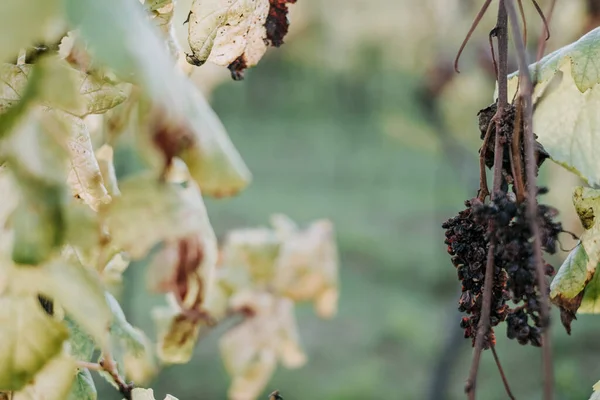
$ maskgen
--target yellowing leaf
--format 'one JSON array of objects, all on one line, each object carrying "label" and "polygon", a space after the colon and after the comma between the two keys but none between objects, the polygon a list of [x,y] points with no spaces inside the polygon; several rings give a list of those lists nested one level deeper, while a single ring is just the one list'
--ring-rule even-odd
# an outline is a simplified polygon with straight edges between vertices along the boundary
[{"label": "yellowing leaf", "polygon": [[268,350],[263,350],[257,354],[249,364],[242,374],[234,376],[228,391],[229,400],[253,400],[258,398],[260,394],[265,388],[274,373],[276,366],[276,358],[273,352]]},{"label": "yellowing leaf", "polygon": [[56,111],[57,118],[61,118],[68,130],[69,135],[67,142],[70,158],[70,169],[68,177],[68,181],[73,195],[83,199],[92,209],[96,210],[100,204],[105,204],[110,202],[111,198],[106,189],[102,175],[92,147],[90,136],[86,125],[81,118],[75,117],[63,112]]},{"label": "yellowing leaf", "polygon": [[337,309],[338,285],[338,258],[335,240],[335,234],[332,223],[326,220],[315,221],[305,230],[293,230],[288,220],[282,216],[274,216],[272,222],[279,234],[283,243],[277,261],[277,272],[274,284],[280,293],[291,298],[296,301],[315,301],[316,310],[320,316],[325,318],[332,317]]},{"label": "yellowing leaf", "polygon": [[0,299],[0,387],[4,390],[20,390],[53,358],[61,352],[63,342],[68,336],[67,328],[60,322],[47,315],[41,307],[36,296],[13,296],[5,293]]},{"label": "yellowing leaf", "polygon": [[105,210],[106,222],[114,243],[129,253],[133,259],[142,257],[156,244],[163,241],[181,238],[194,233],[213,234],[202,198],[198,190],[192,187],[188,190],[176,185],[156,181],[151,174],[144,174],[129,177],[121,182],[121,196],[114,199],[111,204],[107,205]]},{"label": "yellowing leaf", "polygon": [[[124,3],[119,0],[106,0],[102,2],[91,0],[67,0],[67,13],[73,24],[80,26],[81,33],[99,60],[113,68],[124,78],[138,83],[147,91],[154,103],[161,106],[168,114],[166,129],[170,136],[185,129],[190,131],[191,143],[179,156],[188,164],[191,173],[203,192],[208,195],[221,196],[233,195],[247,186],[252,176],[237,151],[233,146],[223,126],[202,95],[190,80],[175,70],[158,34],[141,10],[141,5],[131,2]],[[122,39],[128,38],[126,44]],[[128,43],[136,43],[132,47]]]},{"label": "yellowing leaf", "polygon": [[281,245],[281,241],[277,236],[274,231],[266,228],[258,228],[256,229],[240,229],[229,232],[223,245],[222,252],[222,259],[221,264],[226,267],[240,269],[247,269],[252,279],[255,284],[270,284],[275,276],[275,262],[279,254]]},{"label": "yellowing leaf", "polygon": [[143,342],[144,350],[136,353],[131,351],[125,352],[123,359],[125,375],[128,379],[134,382],[138,385],[144,385],[150,382],[158,373],[158,367],[154,357],[153,345],[147,337],[143,334]]},{"label": "yellowing leaf", "polygon": [[76,369],[74,360],[68,356],[60,355],[49,361],[39,373],[35,376],[34,381],[19,391],[13,394],[12,400],[63,400],[68,396],[74,377],[74,373]]},{"label": "yellowing leaf", "polygon": [[552,282],[550,296],[551,300],[561,308],[561,318],[568,332],[570,332],[570,323],[580,306],[581,302],[589,288],[588,298],[584,309],[588,311],[595,309],[595,293],[597,289],[589,286],[600,262],[600,221],[596,220],[600,212],[600,191],[588,188],[576,187],[573,196],[573,201],[579,217],[586,230],[581,236],[581,242],[569,255],[559,270]]},{"label": "yellowing leaf", "polygon": [[38,64],[22,64],[18,65],[8,64],[2,64],[0,68],[0,113],[9,107],[14,105],[25,96],[30,77],[37,73],[43,76],[37,85],[34,99],[41,104],[55,109],[59,109],[82,118],[90,114],[101,114],[123,102],[127,96],[111,82],[72,68],[66,62],[53,57],[43,60]]},{"label": "yellowing leaf", "polygon": [[153,318],[156,324],[157,336],[157,356],[163,363],[174,364],[181,364],[186,363],[191,359],[198,337],[201,327],[201,322],[188,319],[182,314],[178,308],[173,306],[169,307],[164,307],[153,310]]},{"label": "yellowing leaf", "polygon": [[120,194],[113,160],[114,156],[113,148],[109,145],[105,144],[96,151],[96,157],[105,186],[108,192],[112,196]]},{"label": "yellowing leaf", "polygon": [[193,64],[200,65],[207,61],[223,66],[228,66],[239,58],[243,60],[243,64],[249,67],[257,64],[267,50],[267,34],[265,26],[270,6],[269,0],[195,0],[192,5],[189,21],[189,27],[188,40],[193,54],[188,56],[188,60]]},{"label": "yellowing leaf", "polygon": [[67,400],[97,400],[97,393],[94,382],[91,375],[90,371],[87,369],[79,369],[72,384],[70,392]]},{"label": "yellowing leaf", "polygon": [[182,102],[180,109],[193,136],[190,146],[182,151],[179,156],[187,165],[192,176],[204,194],[217,197],[222,197],[234,195],[245,188],[251,180],[251,174],[241,157],[228,136],[222,123],[197,88],[189,83],[183,87],[180,94]]}]

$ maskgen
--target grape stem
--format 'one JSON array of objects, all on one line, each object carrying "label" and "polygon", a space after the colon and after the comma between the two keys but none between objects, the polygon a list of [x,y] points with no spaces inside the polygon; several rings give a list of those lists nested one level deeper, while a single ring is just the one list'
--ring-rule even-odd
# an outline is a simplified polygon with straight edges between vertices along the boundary
[{"label": "grape stem", "polygon": [[521,81],[519,98],[523,105],[524,127],[525,161],[527,184],[527,212],[531,230],[534,239],[533,243],[534,257],[541,303],[541,316],[543,329],[542,344],[544,379],[544,400],[553,400],[553,370],[551,348],[550,344],[548,287],[545,277],[545,267],[542,261],[541,239],[537,216],[537,200],[536,169],[537,163],[535,158],[533,126],[532,93],[533,89],[531,77],[529,72],[525,45],[521,39],[519,26],[513,0],[506,0],[506,8],[514,35],[514,41],[517,52],[517,56]]},{"label": "grape stem", "polygon": [[122,377],[120,376],[115,362],[109,352],[105,351],[102,354],[102,359],[97,363],[82,361],[77,361],[77,368],[91,370],[99,372],[105,372],[109,374],[117,386],[120,392],[126,400],[131,400],[132,396],[132,391],[134,387],[133,383],[126,383]]},{"label": "grape stem", "polygon": [[[501,135],[502,119],[505,110],[508,105],[508,89],[507,85],[508,65],[508,20],[505,5],[505,0],[499,0],[497,23],[494,31],[498,44],[498,96],[496,113],[492,119],[495,125],[494,174],[492,199],[500,192],[502,179],[503,154],[504,140]],[[470,400],[475,400],[477,374],[486,336],[490,333],[491,300],[495,266],[494,262],[495,238],[491,234],[487,258],[484,282],[481,315],[478,325],[470,373],[465,386],[465,390]],[[488,228],[490,232],[495,228],[491,222]]]}]

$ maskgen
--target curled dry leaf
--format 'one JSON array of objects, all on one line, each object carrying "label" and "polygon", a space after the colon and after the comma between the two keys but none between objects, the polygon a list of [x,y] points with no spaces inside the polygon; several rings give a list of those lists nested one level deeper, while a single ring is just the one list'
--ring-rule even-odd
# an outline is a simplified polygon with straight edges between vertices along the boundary
[{"label": "curled dry leaf", "polygon": [[283,38],[287,32],[289,24],[287,18],[287,4],[296,2],[292,0],[194,0],[189,17],[188,39],[192,54],[188,54],[187,59],[189,63],[200,66],[208,61],[221,66],[226,66],[230,69],[233,79],[238,80],[243,79],[245,69],[256,65],[265,53],[268,45],[279,47],[283,42]]},{"label": "curled dry leaf", "polygon": [[338,258],[333,225],[330,221],[325,220],[313,222],[307,229],[303,230],[294,229],[292,223],[284,216],[275,216],[272,220],[276,230],[281,238],[282,244],[276,263],[276,269],[275,286],[281,294],[291,298],[295,301],[314,301],[317,314],[324,318],[331,318],[337,311],[338,289]]},{"label": "curled dry leaf", "polygon": [[583,299],[587,296],[585,311],[595,310],[595,300],[598,289],[593,279],[600,259],[600,225],[596,218],[600,210],[600,191],[588,188],[577,187],[573,195],[573,203],[585,230],[581,237],[581,241],[575,249],[573,249],[559,270],[551,285],[550,299],[561,308],[561,319],[569,334],[571,329],[571,323],[582,304]]},{"label": "curled dry leaf", "polygon": [[231,301],[232,310],[244,309],[246,313],[252,313],[243,322],[235,326],[222,336],[220,343],[221,354],[227,371],[232,376],[233,380],[230,390],[230,399],[254,399],[264,388],[275,368],[278,358],[287,368],[296,368],[302,366],[306,361],[306,357],[300,347],[294,313],[294,304],[290,299],[274,296],[266,292],[244,291],[234,296]]}]

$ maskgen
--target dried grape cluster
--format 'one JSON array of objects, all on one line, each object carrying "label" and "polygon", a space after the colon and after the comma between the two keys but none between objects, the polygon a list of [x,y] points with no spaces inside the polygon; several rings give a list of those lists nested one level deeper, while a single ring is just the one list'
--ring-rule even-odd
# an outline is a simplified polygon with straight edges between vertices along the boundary
[{"label": "dried grape cluster", "polygon": [[[525,203],[517,204],[516,199],[504,192],[496,193],[493,201],[486,204],[477,199],[466,202],[466,209],[447,221],[442,225],[446,232],[446,243],[459,279],[462,283],[462,292],[459,302],[459,310],[469,315],[462,318],[461,326],[465,331],[465,337],[475,339],[482,308],[483,286],[488,252],[492,238],[495,244],[494,257],[494,273],[490,321],[492,328],[503,321],[507,321],[507,336],[511,339],[516,339],[521,344],[541,345],[541,331],[546,324],[540,317],[540,295],[533,252],[532,236]],[[556,250],[557,235],[562,231],[561,224],[553,221],[557,211],[547,205],[539,205],[537,211],[538,224],[541,231],[542,249],[552,255]],[[493,330],[484,342],[484,349],[495,343]],[[551,265],[546,264],[546,275],[552,275],[554,271]],[[508,307],[509,300],[514,304],[514,308]],[[539,190],[541,195],[546,190]]]}]

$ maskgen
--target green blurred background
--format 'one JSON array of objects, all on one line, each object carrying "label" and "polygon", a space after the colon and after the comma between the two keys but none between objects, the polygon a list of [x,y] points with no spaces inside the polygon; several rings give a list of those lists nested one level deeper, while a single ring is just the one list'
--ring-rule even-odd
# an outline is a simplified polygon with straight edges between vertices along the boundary
[{"label": "green blurred background", "polygon": [[[475,195],[478,183],[477,149],[479,145],[476,112],[491,103],[495,83],[485,68],[488,64],[487,33],[493,26],[494,4],[465,54],[460,76],[447,71],[480,1],[454,0],[298,0],[291,15],[292,31],[286,45],[269,53],[259,66],[249,71],[244,82],[231,82],[226,71],[202,67],[194,77],[204,89],[255,177],[251,187],[233,200],[206,200],[211,220],[219,236],[237,227],[265,225],[272,213],[281,212],[301,222],[328,217],[335,223],[341,259],[341,293],[339,313],[332,321],[319,320],[309,306],[298,307],[299,331],[310,362],[298,371],[279,368],[264,394],[279,388],[286,400],[318,400],[461,399],[470,363],[471,343],[462,339],[456,307],[460,286],[445,250],[441,223],[463,207],[463,201]],[[599,316],[582,316],[576,321],[570,338],[556,322],[553,328],[557,399],[587,399],[600,374]],[[168,391],[181,399],[226,399],[228,380],[218,354],[217,342],[222,326],[200,342],[190,364],[165,368],[152,385],[159,399]],[[541,399],[541,351],[507,340],[500,326],[497,349],[517,399]],[[569,43],[596,23],[586,7],[594,1],[562,0],[556,6],[550,50]],[[124,309],[131,322],[153,333],[150,309],[164,299],[147,295],[142,267],[127,270]],[[578,181],[548,162],[542,178],[553,189],[548,201],[562,209],[566,227],[578,230],[570,205],[571,189]],[[485,352],[479,373],[478,399],[506,399],[491,353]],[[525,1],[533,52],[542,26],[530,2]],[[119,398],[99,381],[101,399]],[[564,252],[553,261],[557,267]],[[539,1],[545,10],[549,1]]]}]

